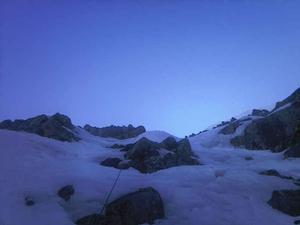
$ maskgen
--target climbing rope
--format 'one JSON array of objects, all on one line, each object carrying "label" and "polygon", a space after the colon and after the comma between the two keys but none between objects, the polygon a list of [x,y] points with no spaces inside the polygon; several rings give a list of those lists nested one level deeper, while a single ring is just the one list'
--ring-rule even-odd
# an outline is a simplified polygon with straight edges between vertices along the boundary
[{"label": "climbing rope", "polygon": [[113,185],[110,190],[106,198],[103,206],[101,210],[100,215],[102,215],[106,207],[110,197],[120,177],[122,170],[123,169],[120,169],[116,178],[113,184]]}]

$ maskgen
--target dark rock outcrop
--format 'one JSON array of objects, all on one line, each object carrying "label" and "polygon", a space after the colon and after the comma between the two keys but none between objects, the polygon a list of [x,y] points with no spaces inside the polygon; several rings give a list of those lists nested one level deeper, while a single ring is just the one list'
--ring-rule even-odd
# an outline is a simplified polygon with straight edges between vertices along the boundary
[{"label": "dark rock outcrop", "polygon": [[284,153],[284,158],[288,158],[292,157],[296,158],[300,158],[300,143],[296,145],[288,148]]},{"label": "dark rock outcrop", "polygon": [[284,176],[280,174],[277,170],[271,169],[269,170],[263,171],[259,173],[260,175],[273,176],[274,176],[284,179],[294,180],[294,178],[290,176]]},{"label": "dark rock outcrop", "polygon": [[63,187],[57,192],[57,195],[66,201],[70,200],[71,196],[75,193],[75,191],[72,185],[68,185]]},{"label": "dark rock outcrop", "polygon": [[33,206],[35,203],[33,199],[31,197],[27,196],[26,198],[25,196],[25,205],[29,206]]},{"label": "dark rock outcrop", "polygon": [[106,206],[105,215],[103,216],[95,214],[85,217],[81,219],[76,222],[77,225],[136,225],[148,223],[149,224],[153,224],[155,220],[160,219],[164,219],[165,215],[163,202],[159,193],[155,189],[148,187],[149,188],[144,188],[132,193],[130,193],[120,198],[113,201]]},{"label": "dark rock outcrop", "polygon": [[125,139],[135,137],[145,132],[146,131],[144,127],[142,126],[134,127],[131,125],[127,126],[112,126],[100,128],[96,127],[93,127],[89,125],[85,125],[84,128],[86,130],[93,135],[103,137],[110,137],[118,139]]},{"label": "dark rock outcrop", "polygon": [[[243,146],[248,149],[259,150],[265,150],[269,149],[275,152],[279,152],[291,146],[294,137],[300,120],[300,104],[298,104],[300,100],[294,93],[295,96],[289,97],[285,100],[280,103],[277,103],[277,109],[284,103],[291,103],[288,107],[279,110],[275,110],[267,116],[263,118],[255,120],[246,127],[243,135],[233,138],[230,142],[235,146]],[[297,92],[299,94],[300,89],[298,89]]]},{"label": "dark rock outcrop", "polygon": [[160,170],[165,169],[176,166],[185,165],[199,165],[199,161],[198,161],[193,153],[188,139],[186,138],[178,142],[174,143],[174,139],[168,138],[159,144],[160,143],[153,142],[145,138],[143,138],[134,145],[131,150],[129,150],[125,156],[126,158],[131,160],[130,163],[131,167],[136,169],[143,173],[151,173]]},{"label": "dark rock outcrop", "polygon": [[251,115],[254,116],[264,117],[268,115],[270,112],[268,110],[262,109],[253,109]]},{"label": "dark rock outcrop", "polygon": [[292,103],[299,102],[300,98],[300,88],[297,89],[297,90],[293,92],[290,96],[283,100],[284,101],[277,102],[275,108],[270,112],[273,112],[279,108],[289,103]]},{"label": "dark rock outcrop", "polygon": [[101,165],[109,166],[120,169],[129,169],[127,168],[132,167],[143,173],[151,173],[155,172],[159,170],[165,169],[176,166],[185,165],[198,165],[200,164],[197,158],[192,151],[190,144],[188,139],[186,138],[176,143],[176,139],[172,137],[168,137],[160,143],[154,142],[144,137],[137,141],[136,143],[125,146],[121,151],[126,152],[124,156],[126,160],[121,161],[120,159],[110,158],[107,159],[102,162]]},{"label": "dark rock outcrop", "polygon": [[17,120],[13,121],[9,120],[6,120],[0,123],[0,129],[5,129],[17,131],[23,131],[36,134],[45,137],[51,138],[62,141],[68,141],[68,142],[81,140],[75,135],[74,128],[75,128],[71,121],[67,116],[57,113],[52,116],[41,115],[31,118],[24,120]]},{"label": "dark rock outcrop", "polygon": [[236,129],[241,125],[241,122],[238,120],[231,122],[226,126],[219,131],[219,133],[226,135],[232,134],[235,133]]},{"label": "dark rock outcrop", "polygon": [[271,199],[268,202],[272,207],[273,208],[278,210],[291,216],[299,216],[300,214],[300,190],[280,190],[278,191],[273,191]]},{"label": "dark rock outcrop", "polygon": [[118,166],[119,164],[122,160],[118,158],[108,158],[106,159],[100,163],[101,165],[109,167],[119,168]]}]

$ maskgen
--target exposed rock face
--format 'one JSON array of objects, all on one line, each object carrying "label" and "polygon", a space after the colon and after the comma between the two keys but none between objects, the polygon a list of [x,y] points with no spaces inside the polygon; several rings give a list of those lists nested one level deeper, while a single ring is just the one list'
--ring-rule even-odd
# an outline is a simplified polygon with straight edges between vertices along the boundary
[{"label": "exposed rock face", "polygon": [[268,202],[273,208],[283,212],[291,216],[299,216],[300,214],[300,190],[282,190],[278,191],[273,191],[272,197]]},{"label": "exposed rock face", "polygon": [[89,125],[85,125],[84,128],[86,130],[93,135],[103,137],[111,137],[119,139],[125,139],[135,137],[145,132],[146,131],[144,127],[142,126],[134,127],[131,125],[127,126],[129,127],[123,126],[112,126],[100,128],[96,127],[93,127]]},{"label": "exposed rock face", "polygon": [[31,197],[27,196],[26,198],[25,196],[25,205],[29,206],[33,206],[35,203],[33,199]]},{"label": "exposed rock face", "polygon": [[100,163],[101,165],[109,167],[119,168],[118,166],[119,164],[122,160],[118,158],[108,158],[106,159]]},{"label": "exposed rock face", "polygon": [[[282,102],[291,103],[288,107],[278,111],[274,111],[266,117],[261,119],[255,120],[246,128],[243,135],[233,138],[230,142],[235,146],[243,146],[248,149],[260,150],[269,149],[275,152],[279,152],[291,146],[292,141],[297,129],[297,125],[300,120],[300,99],[295,97],[290,96],[285,100],[279,103],[277,103],[277,107],[282,106]],[[293,102],[289,102],[290,100],[294,100]]]},{"label": "exposed rock face", "polygon": [[296,158],[300,158],[300,144],[298,144],[296,145],[291,147],[287,149],[284,153],[284,157],[287,158],[293,157]]},{"label": "exposed rock face", "polygon": [[71,196],[75,193],[75,191],[72,185],[69,185],[65,186],[62,188],[57,192],[58,196],[62,198],[66,201],[70,200]]},{"label": "exposed rock face", "polygon": [[109,158],[100,163],[101,165],[114,167],[120,169],[126,169],[132,167],[138,170],[143,173],[151,173],[155,172],[159,170],[182,165],[198,165],[200,164],[198,160],[192,151],[188,138],[182,140],[177,143],[174,137],[169,137],[160,143],[154,142],[144,137],[135,143],[125,146],[121,151],[127,152],[124,154],[126,160],[121,161],[120,159],[116,158]]},{"label": "exposed rock face", "polygon": [[297,89],[297,90],[293,92],[290,96],[283,100],[284,101],[277,102],[275,108],[270,112],[272,112],[285,105],[289,103],[299,102],[300,96],[300,88]]},{"label": "exposed rock face", "polygon": [[190,144],[187,138],[177,142],[174,138],[170,137],[159,144],[151,141],[145,138],[140,140],[129,150],[125,156],[126,158],[131,160],[129,165],[143,173],[151,173],[159,170],[182,165],[199,165],[199,163],[192,151]]},{"label": "exposed rock face", "polygon": [[237,120],[233,122],[230,122],[227,126],[222,129],[221,129],[219,133],[226,135],[232,134],[235,133],[236,129],[241,125],[241,122],[238,120]]},{"label": "exposed rock face", "polygon": [[101,216],[97,214],[90,215],[81,219],[76,222],[77,225],[130,225],[149,224],[153,224],[156,219],[161,219],[165,217],[164,206],[160,194],[156,190],[151,187],[147,187],[126,195],[108,204],[106,208],[105,216]]},{"label": "exposed rock face", "polygon": [[268,110],[262,109],[263,110],[257,109],[253,109],[251,115],[254,116],[258,116],[263,117],[267,116],[270,112]]},{"label": "exposed rock face", "polygon": [[294,178],[289,176],[284,176],[280,174],[277,170],[271,169],[269,170],[263,171],[259,173],[260,175],[273,176],[274,176],[284,179],[294,180]]},{"label": "exposed rock face", "polygon": [[52,116],[41,115],[31,118],[24,120],[17,120],[13,121],[9,120],[6,120],[0,123],[0,129],[5,129],[17,131],[23,131],[37,134],[41,136],[56,139],[62,141],[68,141],[68,142],[80,140],[73,131],[75,127],[74,126],[71,121],[67,116],[57,113]]}]

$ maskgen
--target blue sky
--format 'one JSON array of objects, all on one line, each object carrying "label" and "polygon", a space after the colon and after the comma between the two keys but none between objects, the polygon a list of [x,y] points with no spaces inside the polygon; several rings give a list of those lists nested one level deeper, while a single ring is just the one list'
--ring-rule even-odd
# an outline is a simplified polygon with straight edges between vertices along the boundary
[{"label": "blue sky", "polygon": [[102,0],[46,1],[13,0],[15,1],[1,1],[0,17],[1,21],[0,56],[0,120],[7,119],[25,118],[43,113],[48,114],[59,112],[66,114],[78,125],[90,124],[98,126],[131,124],[136,125],[142,124],[149,130],[164,130],[179,136],[199,131],[216,122],[230,118],[252,108],[267,106],[285,97],[300,86],[300,0],[247,0],[156,1],[152,0],[110,1]]}]

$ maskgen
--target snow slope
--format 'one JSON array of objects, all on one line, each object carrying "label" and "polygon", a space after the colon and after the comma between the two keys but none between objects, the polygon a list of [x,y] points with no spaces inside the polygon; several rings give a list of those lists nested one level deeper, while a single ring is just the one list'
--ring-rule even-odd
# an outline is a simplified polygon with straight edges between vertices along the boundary
[{"label": "snow slope", "polygon": [[[300,160],[283,160],[282,155],[271,153],[267,151],[248,151],[240,149],[233,149],[228,146],[224,137],[218,137],[217,131],[210,131],[190,139],[193,149],[204,165],[200,166],[184,166],[167,169],[151,174],[142,174],[133,169],[123,171],[119,182],[110,200],[142,187],[151,186],[159,191],[164,201],[167,218],[155,223],[165,225],[229,225],[285,225],[292,224],[295,219],[271,208],[266,202],[270,199],[272,191],[276,189],[297,188],[288,180],[258,175],[259,170],[276,169],[284,175],[300,176]],[[148,132],[136,138],[121,141],[116,139],[95,137],[78,128],[82,141],[71,143],[62,142],[26,133],[0,130],[0,225],[70,225],[77,219],[90,213],[99,212],[106,196],[118,172],[116,169],[100,166],[98,162],[107,157],[122,155],[118,150],[107,148],[115,143],[131,143],[144,136],[159,142],[169,135],[163,131]],[[63,186],[71,183],[75,189],[75,193],[69,202],[65,202],[56,195],[57,190]],[[30,196],[35,200],[36,204],[30,207],[24,205],[24,196]],[[252,156],[255,160],[245,161],[244,156]],[[219,138],[215,144],[214,138]]]}]

